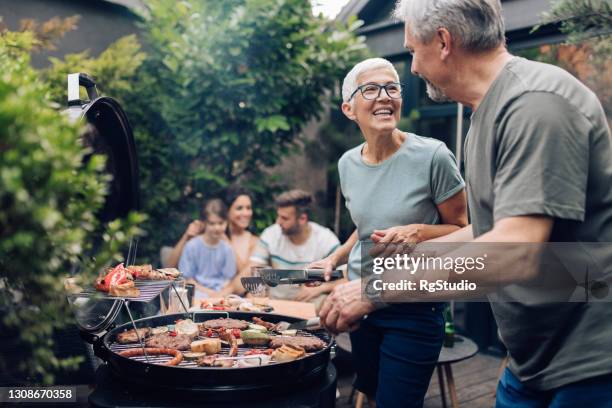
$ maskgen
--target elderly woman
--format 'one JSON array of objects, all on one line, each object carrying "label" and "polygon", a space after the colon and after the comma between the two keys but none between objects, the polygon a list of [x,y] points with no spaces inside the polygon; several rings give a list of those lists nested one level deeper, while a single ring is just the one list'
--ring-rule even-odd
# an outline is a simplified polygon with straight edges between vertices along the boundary
[{"label": "elderly woman", "polygon": [[[389,61],[378,57],[359,62],[345,77],[342,89],[342,110],[347,117],[357,123],[365,139],[364,143],[346,152],[339,161],[339,172],[342,192],[356,229],[346,243],[328,257],[311,265],[329,270],[348,261],[349,280],[360,279],[362,245],[373,242],[391,242],[401,237],[403,242],[417,242],[448,234],[459,229],[467,224],[465,186],[452,154],[441,141],[401,131],[397,128],[402,106],[402,89],[396,70]],[[417,407],[421,406],[442,345],[443,337],[443,303],[413,303],[392,305],[375,311],[368,310],[369,315],[351,335],[352,349],[357,375],[356,388],[367,395],[370,407]],[[336,307],[330,309],[328,300],[321,311],[323,322],[336,319],[341,310]],[[333,297],[341,296],[342,287],[351,283],[338,286]]]}]

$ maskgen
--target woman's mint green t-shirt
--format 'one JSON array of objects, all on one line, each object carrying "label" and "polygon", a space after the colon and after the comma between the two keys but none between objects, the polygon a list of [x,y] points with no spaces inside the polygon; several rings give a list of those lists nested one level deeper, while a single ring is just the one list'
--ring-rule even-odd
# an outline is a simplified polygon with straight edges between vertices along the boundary
[{"label": "woman's mint green t-shirt", "polygon": [[350,253],[348,265],[350,280],[361,277],[361,256],[362,244],[371,242],[370,237],[373,231],[407,224],[438,224],[441,220],[436,206],[462,190],[465,185],[453,155],[441,141],[408,133],[406,139],[395,153],[383,162],[375,165],[365,163],[361,155],[364,143],[346,152],[340,159],[338,167],[342,192],[352,219],[357,228],[359,240]]}]

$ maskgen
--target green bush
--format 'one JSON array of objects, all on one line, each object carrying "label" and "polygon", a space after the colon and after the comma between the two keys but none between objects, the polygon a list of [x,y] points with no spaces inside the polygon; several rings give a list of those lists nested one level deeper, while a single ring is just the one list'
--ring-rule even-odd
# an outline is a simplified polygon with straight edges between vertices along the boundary
[{"label": "green bush", "polygon": [[[95,271],[104,264],[116,259],[121,245],[138,232],[136,226],[143,218],[133,213],[126,222],[114,222],[103,228],[99,227],[94,213],[103,203],[109,177],[103,174],[104,157],[94,156],[83,165],[87,150],[81,146],[79,139],[80,127],[69,123],[54,107],[49,98],[50,91],[29,64],[29,52],[38,41],[32,32],[17,33],[5,31],[0,33],[0,301],[2,335],[16,333],[9,341],[24,357],[17,367],[9,366],[2,352],[0,371],[25,374],[30,381],[52,384],[54,371],[77,367],[80,360],[76,358],[57,359],[52,350],[54,331],[74,322],[63,288],[64,278],[72,265],[81,264],[83,281],[91,284]],[[101,236],[105,239],[96,251],[92,250],[92,241]]]}]

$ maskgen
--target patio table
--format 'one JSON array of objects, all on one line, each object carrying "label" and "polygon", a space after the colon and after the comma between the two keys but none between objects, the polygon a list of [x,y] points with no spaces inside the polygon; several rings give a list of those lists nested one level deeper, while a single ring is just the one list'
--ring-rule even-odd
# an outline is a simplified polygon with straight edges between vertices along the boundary
[{"label": "patio table", "polygon": [[438,376],[441,397],[443,407],[447,408],[444,382],[446,381],[450,396],[451,404],[452,408],[458,408],[459,406],[452,370],[452,364],[468,359],[474,356],[478,353],[478,346],[470,339],[464,336],[455,335],[455,342],[453,347],[443,347],[440,353],[436,369]]}]

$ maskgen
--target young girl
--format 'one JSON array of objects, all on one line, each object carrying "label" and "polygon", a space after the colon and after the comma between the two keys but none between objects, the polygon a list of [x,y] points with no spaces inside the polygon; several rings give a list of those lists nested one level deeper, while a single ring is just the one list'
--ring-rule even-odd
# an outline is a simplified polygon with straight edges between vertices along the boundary
[{"label": "young girl", "polygon": [[233,278],[237,271],[235,258],[231,247],[224,239],[227,223],[227,208],[221,199],[213,199],[206,202],[202,214],[203,233],[189,240],[185,245],[179,261],[178,268],[186,279],[196,285],[196,298],[215,297],[220,290]]}]

